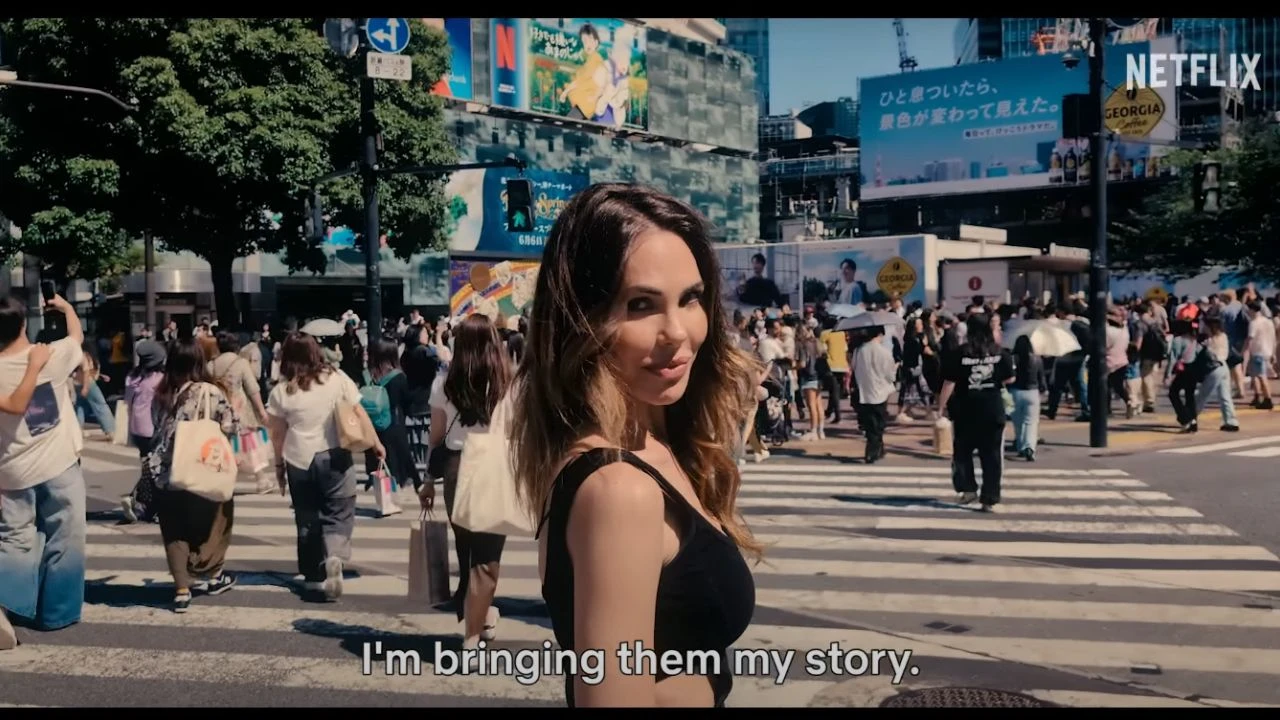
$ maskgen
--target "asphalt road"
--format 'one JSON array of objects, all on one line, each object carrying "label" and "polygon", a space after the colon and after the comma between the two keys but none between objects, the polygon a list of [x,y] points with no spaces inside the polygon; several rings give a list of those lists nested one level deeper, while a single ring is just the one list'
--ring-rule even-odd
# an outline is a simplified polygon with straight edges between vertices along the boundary
[{"label": "asphalt road", "polygon": [[[767,545],[766,561],[755,568],[757,611],[738,648],[798,651],[781,684],[763,672],[737,677],[730,706],[872,706],[901,690],[963,686],[1015,692],[1068,706],[1178,707],[1280,702],[1280,617],[1271,600],[1280,590],[1280,560],[1247,531],[1166,486],[1153,460],[1091,457],[1081,450],[1053,447],[1035,464],[1008,462],[1002,511],[991,516],[954,505],[946,462],[898,458],[870,468],[851,458],[803,461],[783,454],[745,468],[740,505],[754,531]],[[85,463],[91,496],[87,601],[83,623],[51,634],[20,630],[23,647],[0,655],[0,704],[103,706],[324,706],[558,705],[563,703],[563,682],[554,676],[525,686],[509,676],[435,676],[435,642],[453,650],[458,642],[455,619],[407,599],[408,514],[377,520],[363,495],[345,596],[338,604],[306,605],[292,591],[294,527],[284,498],[238,497],[230,569],[240,572],[241,586],[217,598],[199,597],[185,616],[167,610],[172,591],[156,526],[119,526],[115,500],[136,477],[128,450],[90,442]],[[502,566],[499,648],[534,650],[551,637],[538,586],[535,547],[526,539],[510,538]],[[808,653],[834,644],[845,650],[910,650],[900,685],[892,685],[884,655],[880,676],[857,676],[806,667]],[[417,650],[424,661],[422,676],[389,676],[376,661],[367,675],[361,665],[367,648],[374,662],[388,650]],[[1195,455],[1167,462],[1218,468]]]}]

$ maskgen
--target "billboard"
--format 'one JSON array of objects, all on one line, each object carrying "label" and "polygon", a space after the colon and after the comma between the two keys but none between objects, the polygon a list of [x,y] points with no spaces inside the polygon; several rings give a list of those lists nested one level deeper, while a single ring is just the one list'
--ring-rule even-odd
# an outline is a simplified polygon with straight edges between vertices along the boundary
[{"label": "billboard", "polygon": [[474,99],[471,18],[423,18],[422,21],[429,26],[439,29],[446,34],[451,55],[450,68],[444,77],[433,79],[432,93],[453,99],[469,101]]},{"label": "billboard", "polygon": [[883,238],[812,242],[801,245],[801,270],[804,304],[883,304],[893,297],[900,297],[905,304],[926,302],[925,251],[925,237],[921,235]]},{"label": "billboard", "polygon": [[643,28],[614,18],[495,18],[490,20],[492,104],[501,107],[621,128],[644,130],[648,127],[648,93],[646,39]]},{"label": "billboard", "polygon": [[[861,200],[868,200],[1088,183],[1092,173],[1087,140],[1062,140],[1063,96],[1088,91],[1087,62],[1070,71],[1062,65],[1061,55],[1043,55],[863,79],[860,86]],[[1173,51],[1173,38],[1105,47],[1107,126],[1126,135],[1175,140],[1177,129],[1175,86],[1130,92],[1124,89],[1127,54]],[[1112,142],[1104,170],[1109,180],[1118,181],[1155,177],[1170,171],[1161,161],[1166,148]]]},{"label": "billboard", "polygon": [[533,298],[540,263],[536,261],[500,261],[451,258],[449,272],[450,300],[450,314],[456,317],[469,315],[476,312],[486,315],[501,326],[505,324],[505,319],[518,315],[527,307]]},{"label": "billboard", "polygon": [[800,295],[800,246],[795,243],[783,244],[719,244],[716,248],[721,277],[722,300],[728,310],[787,305],[798,308]]},{"label": "billboard", "polygon": [[508,233],[506,221],[506,181],[519,173],[513,167],[453,173],[444,191],[449,200],[450,226],[450,251],[455,252],[479,252],[500,255],[526,255],[540,257],[552,225],[570,199],[588,185],[588,179],[585,175],[547,171],[527,170],[523,176],[531,181],[534,216],[534,231],[529,233]]}]

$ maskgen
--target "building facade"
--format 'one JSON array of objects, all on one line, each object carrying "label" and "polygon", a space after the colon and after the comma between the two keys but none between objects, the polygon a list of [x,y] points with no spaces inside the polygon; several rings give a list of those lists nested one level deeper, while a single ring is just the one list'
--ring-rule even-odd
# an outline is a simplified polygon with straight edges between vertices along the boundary
[{"label": "building facade", "polygon": [[[436,19],[448,31],[456,60],[448,81],[459,80],[449,96],[445,122],[458,150],[458,162],[499,161],[513,154],[524,160],[537,182],[576,189],[595,182],[620,181],[652,184],[691,204],[710,219],[720,242],[748,242],[759,234],[758,114],[754,65],[748,57],[718,44],[715,19],[693,19],[665,29],[631,21],[563,18],[509,19]],[[455,204],[472,204],[471,215],[460,215],[450,252],[423,253],[404,261],[382,251],[383,316],[392,318],[412,307],[447,312],[455,296],[458,257],[537,263],[541,245],[485,246],[494,219],[501,215],[505,194],[492,171],[471,171],[452,175],[449,190]],[[555,34],[552,45],[571,46],[591,23],[604,40],[626,37],[632,47],[630,104],[615,124],[571,116],[545,87],[538,50],[516,49],[516,63],[525,63],[513,81],[498,64],[512,53],[496,46],[494,38],[514,26],[514,36],[531,43]],[[242,322],[254,327],[269,319],[335,315],[349,308],[360,312],[365,302],[363,253],[351,245],[349,231],[332,231],[325,248],[328,264],[323,275],[292,274],[280,257],[264,254],[237,261],[235,268]],[[157,266],[159,323],[172,316],[184,325],[212,312],[212,287],[204,261],[183,256],[162,256]],[[125,280],[133,326],[144,323],[143,276],[139,273]],[[552,197],[543,195],[538,213],[546,231],[571,191]],[[468,223],[481,214],[482,239],[462,239]],[[522,86],[520,98],[505,97],[511,81]],[[555,82],[568,82],[563,69]]]},{"label": "building facade", "polygon": [[755,64],[757,105],[761,116],[770,114],[769,29],[769,18],[720,18],[726,29],[725,45],[751,58]]},{"label": "building facade", "polygon": [[997,60],[1003,56],[1003,18],[959,18],[953,39],[957,65],[989,60]]}]

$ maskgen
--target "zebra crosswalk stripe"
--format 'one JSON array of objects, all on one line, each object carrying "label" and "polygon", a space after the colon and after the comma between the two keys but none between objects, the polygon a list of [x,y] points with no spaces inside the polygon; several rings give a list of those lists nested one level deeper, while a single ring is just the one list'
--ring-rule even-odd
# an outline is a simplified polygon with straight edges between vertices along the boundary
[{"label": "zebra crosswalk stripe", "polygon": [[[992,672],[1003,661],[1129,680],[1135,664],[1159,664],[1162,685],[1194,693],[1203,685],[1233,690],[1232,700],[1267,703],[1280,663],[1280,615],[1261,594],[1280,592],[1280,558],[1121,471],[1013,468],[1006,474],[1003,512],[991,516],[955,506],[946,468],[764,462],[744,467],[739,505],[767,553],[756,567],[757,620],[737,643],[738,648],[783,648],[801,651],[784,684],[765,677],[739,677],[730,705],[774,707],[832,703],[847,676],[809,675],[800,667],[812,648],[909,649],[922,681],[935,674]],[[456,618],[408,600],[408,512],[388,518],[372,518],[372,497],[362,493],[345,599],[337,605],[305,605],[293,595],[296,566],[294,521],[285,498],[246,494],[237,498],[229,569],[240,572],[240,586],[217,598],[198,597],[187,614],[175,615],[165,608],[171,588],[157,526],[93,521],[88,534],[87,600],[81,626],[51,642],[38,635],[14,651],[0,652],[0,678],[24,678],[32,682],[0,682],[0,707],[76,702],[42,693],[37,678],[105,679],[143,691],[154,681],[212,680],[223,685],[273,689],[253,698],[286,704],[299,693],[323,691],[347,704],[454,702],[467,698],[502,703],[562,704],[564,683],[557,676],[526,684],[504,675],[434,675],[433,641],[458,635]],[[533,650],[554,639],[540,608],[536,545],[528,538],[508,538],[498,591],[507,609],[497,646]],[[1113,686],[1085,690],[1077,677],[1062,685],[1021,688],[1048,701],[1071,705],[1176,707],[1214,704],[1162,696],[1116,693]],[[364,673],[362,648],[375,641],[392,650],[421,649],[427,679]],[[417,505],[407,490],[398,499],[407,510]],[[76,642],[78,631],[92,634],[92,642]]]}]

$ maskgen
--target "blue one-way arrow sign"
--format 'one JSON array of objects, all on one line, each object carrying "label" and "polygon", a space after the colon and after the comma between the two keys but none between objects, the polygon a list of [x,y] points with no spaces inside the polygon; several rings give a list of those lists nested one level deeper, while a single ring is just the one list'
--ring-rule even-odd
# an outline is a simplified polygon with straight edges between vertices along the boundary
[{"label": "blue one-way arrow sign", "polygon": [[407,19],[401,18],[369,18],[364,29],[370,45],[379,52],[393,54],[402,52],[408,45],[410,38],[410,29]]}]

